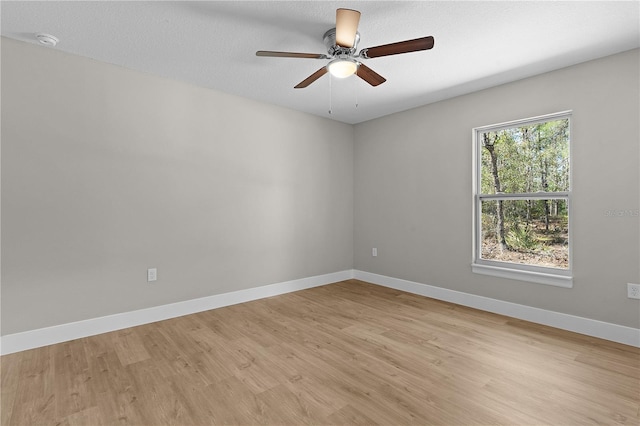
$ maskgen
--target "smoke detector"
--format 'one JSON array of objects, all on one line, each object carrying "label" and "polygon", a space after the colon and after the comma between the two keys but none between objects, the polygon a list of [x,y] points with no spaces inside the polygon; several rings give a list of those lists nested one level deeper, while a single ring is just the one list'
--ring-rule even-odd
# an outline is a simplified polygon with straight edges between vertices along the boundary
[{"label": "smoke detector", "polygon": [[55,36],[48,34],[42,33],[38,33],[34,35],[39,42],[39,43],[47,46],[52,47],[56,46],[59,40]]}]

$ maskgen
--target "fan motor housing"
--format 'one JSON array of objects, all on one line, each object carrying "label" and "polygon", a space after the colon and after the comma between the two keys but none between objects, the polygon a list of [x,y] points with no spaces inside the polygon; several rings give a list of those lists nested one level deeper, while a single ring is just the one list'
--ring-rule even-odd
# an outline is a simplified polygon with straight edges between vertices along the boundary
[{"label": "fan motor housing", "polygon": [[350,48],[340,46],[336,45],[336,28],[332,28],[326,32],[323,37],[323,41],[327,49],[328,53],[331,57],[336,56],[342,56],[346,55],[351,56],[354,54],[357,49],[357,46],[360,40],[360,36],[359,32],[356,32],[355,39],[352,47]]}]

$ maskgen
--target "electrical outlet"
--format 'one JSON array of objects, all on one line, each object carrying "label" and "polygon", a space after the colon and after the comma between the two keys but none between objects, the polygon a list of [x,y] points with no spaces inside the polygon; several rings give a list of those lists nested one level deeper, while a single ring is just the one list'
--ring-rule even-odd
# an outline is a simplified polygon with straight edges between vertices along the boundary
[{"label": "electrical outlet", "polygon": [[155,268],[149,268],[147,271],[147,281],[149,282],[156,281],[157,279],[157,269]]},{"label": "electrical outlet", "polygon": [[372,255],[373,257],[377,257],[377,248],[372,248]]},{"label": "electrical outlet", "polygon": [[640,284],[627,283],[628,289],[628,298],[636,299],[640,299]]}]

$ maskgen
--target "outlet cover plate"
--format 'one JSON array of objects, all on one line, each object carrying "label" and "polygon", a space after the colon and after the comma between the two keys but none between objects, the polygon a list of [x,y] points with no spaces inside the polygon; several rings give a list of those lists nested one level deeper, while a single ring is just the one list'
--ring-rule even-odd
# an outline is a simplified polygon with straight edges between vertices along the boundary
[{"label": "outlet cover plate", "polygon": [[148,282],[152,282],[157,280],[157,268],[149,268],[147,271],[147,280]]},{"label": "outlet cover plate", "polygon": [[627,284],[628,288],[628,298],[636,299],[640,299],[640,284],[629,283]]}]

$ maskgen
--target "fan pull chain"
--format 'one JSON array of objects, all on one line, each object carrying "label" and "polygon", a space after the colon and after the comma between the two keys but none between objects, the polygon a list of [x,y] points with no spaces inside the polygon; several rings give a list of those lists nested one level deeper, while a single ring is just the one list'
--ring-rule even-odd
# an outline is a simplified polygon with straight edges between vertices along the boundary
[{"label": "fan pull chain", "polygon": [[359,105],[358,96],[358,81],[355,81],[355,108],[357,109]]},{"label": "fan pull chain", "polygon": [[328,112],[330,116],[332,113],[332,81],[331,74],[329,74],[329,108]]}]

